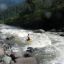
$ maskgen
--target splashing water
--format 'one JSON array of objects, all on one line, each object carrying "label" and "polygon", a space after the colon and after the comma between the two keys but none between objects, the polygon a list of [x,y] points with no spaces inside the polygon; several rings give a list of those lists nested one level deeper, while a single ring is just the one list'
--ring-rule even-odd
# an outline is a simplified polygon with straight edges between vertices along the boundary
[{"label": "splashing water", "polygon": [[[11,29],[13,28],[9,29],[4,28],[0,30],[2,31],[1,32],[4,34],[8,34],[11,35],[9,34],[16,36],[21,39],[22,43],[27,43],[27,47],[28,46],[35,48],[40,48],[44,47],[48,45],[51,45],[51,41],[46,34],[42,33],[34,33],[33,31],[29,31],[21,29]],[[31,41],[27,42],[26,40],[28,35],[29,34]],[[24,40],[24,41],[23,42],[23,40]]]},{"label": "splashing water", "polygon": [[[21,47],[23,47],[24,52],[28,46],[29,47],[37,48],[38,49],[34,51],[36,52],[33,53],[34,57],[36,57],[37,61],[38,59],[39,64],[64,64],[64,37],[58,36],[60,35],[51,34],[50,32],[40,33],[34,33],[33,31],[29,30],[18,29],[13,27],[7,26],[8,27],[4,26],[6,27],[1,26],[0,28],[0,32],[3,34],[10,34],[14,36],[19,38],[21,40],[21,44],[25,44],[24,45],[24,47],[21,45]],[[31,41],[29,42],[26,41],[28,34],[30,34]],[[4,28],[1,28],[2,27]]]}]

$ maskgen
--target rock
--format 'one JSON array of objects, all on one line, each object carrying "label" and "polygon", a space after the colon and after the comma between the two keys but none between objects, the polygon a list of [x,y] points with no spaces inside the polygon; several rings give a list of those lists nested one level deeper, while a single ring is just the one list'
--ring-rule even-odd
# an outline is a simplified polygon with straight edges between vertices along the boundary
[{"label": "rock", "polygon": [[41,29],[37,29],[39,30],[34,30],[35,33],[45,33],[45,31]]},{"label": "rock", "polygon": [[21,58],[17,59],[17,63],[14,64],[38,64],[36,59],[33,57],[29,57],[27,58]]},{"label": "rock", "polygon": [[22,56],[27,57],[32,57],[31,53],[27,52]]},{"label": "rock", "polygon": [[4,49],[0,47],[0,56],[3,55],[4,55]]},{"label": "rock", "polygon": [[28,52],[32,53],[34,50],[32,47],[28,47],[27,49],[27,53]]}]

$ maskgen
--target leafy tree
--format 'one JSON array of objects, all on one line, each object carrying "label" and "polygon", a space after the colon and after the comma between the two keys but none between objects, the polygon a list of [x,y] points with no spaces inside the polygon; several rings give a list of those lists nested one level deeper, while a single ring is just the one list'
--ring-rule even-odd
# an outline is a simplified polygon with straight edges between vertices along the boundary
[{"label": "leafy tree", "polygon": [[[52,23],[53,22],[54,23],[55,20],[54,21],[52,21],[54,17],[53,16],[55,16],[55,15],[57,11],[61,10],[62,9],[63,10],[63,7],[64,7],[64,1],[63,0],[26,0],[26,2],[21,6],[21,5],[17,6],[12,9],[11,10],[12,13],[10,13],[11,16],[13,14],[13,16],[6,19],[5,22],[6,24],[13,24],[13,25],[21,26],[21,27],[31,27],[34,26],[34,27],[39,25],[40,26],[46,25],[47,26],[47,24],[49,24],[51,22]],[[13,9],[15,10],[16,9],[16,12],[14,13]],[[52,13],[52,16],[51,16],[51,13]],[[55,23],[58,22],[56,21]],[[50,25],[53,26],[53,25]],[[53,15],[54,14],[54,15]],[[52,17],[52,18],[51,17]],[[51,19],[52,19],[52,20]],[[46,27],[45,28],[46,28]]]}]

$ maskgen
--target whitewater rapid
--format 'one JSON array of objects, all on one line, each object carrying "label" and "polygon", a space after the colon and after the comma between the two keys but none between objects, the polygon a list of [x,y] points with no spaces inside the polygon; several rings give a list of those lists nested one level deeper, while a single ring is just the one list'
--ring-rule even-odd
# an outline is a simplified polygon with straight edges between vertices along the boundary
[{"label": "whitewater rapid", "polygon": [[[6,28],[2,28],[0,31],[3,33],[1,34],[7,34],[15,36],[19,38],[22,42],[20,42],[26,44],[24,43],[28,44],[25,46],[29,47],[27,46],[31,47],[36,48],[41,48],[46,46],[51,45],[51,41],[46,34],[42,33],[35,33],[32,31],[20,29],[12,29],[8,28],[10,29]],[[29,36],[31,40],[32,41],[27,42],[26,40],[29,33]]]},{"label": "whitewater rapid", "polygon": [[[19,29],[15,27],[11,27],[6,25],[1,25],[0,28],[0,33],[10,35],[12,35],[18,38],[21,42],[19,43],[24,44],[24,46],[23,50],[25,51],[27,47],[31,47],[36,48],[38,49],[36,50],[35,51],[33,54],[34,57],[36,57],[39,63],[40,64],[64,64],[64,37],[60,36],[57,34],[53,34],[50,32],[46,32],[42,33],[44,32],[40,33],[35,33],[34,31],[30,30]],[[30,34],[31,41],[29,42],[26,41],[28,34]],[[23,47],[22,44],[21,47]]]}]

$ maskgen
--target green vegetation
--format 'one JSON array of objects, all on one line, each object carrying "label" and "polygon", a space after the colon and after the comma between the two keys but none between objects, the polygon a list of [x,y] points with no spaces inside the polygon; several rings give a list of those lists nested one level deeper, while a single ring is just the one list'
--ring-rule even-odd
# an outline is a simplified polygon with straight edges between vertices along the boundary
[{"label": "green vegetation", "polygon": [[[63,7],[64,7],[64,1],[63,0],[53,0],[51,1],[51,0],[26,0],[26,2],[22,5],[20,4],[14,7],[12,7],[4,12],[5,14],[3,15],[3,17],[2,17],[4,20],[3,20],[4,23],[6,23],[6,24],[17,25],[18,26],[24,27],[25,26],[25,27],[28,27],[28,25],[31,26],[33,25],[33,26],[36,27],[34,26],[35,24],[38,25],[39,24],[39,22],[42,22],[43,25],[45,22],[49,18],[49,16],[51,16],[51,13],[54,13],[54,12],[62,9],[63,10]],[[0,22],[2,22],[2,20]],[[38,24],[36,24],[37,22]],[[48,13],[50,13],[48,14]],[[47,14],[48,14],[48,15]],[[50,15],[49,15],[50,14]],[[34,25],[33,25],[34,24]],[[36,26],[37,27],[37,26]]]}]

